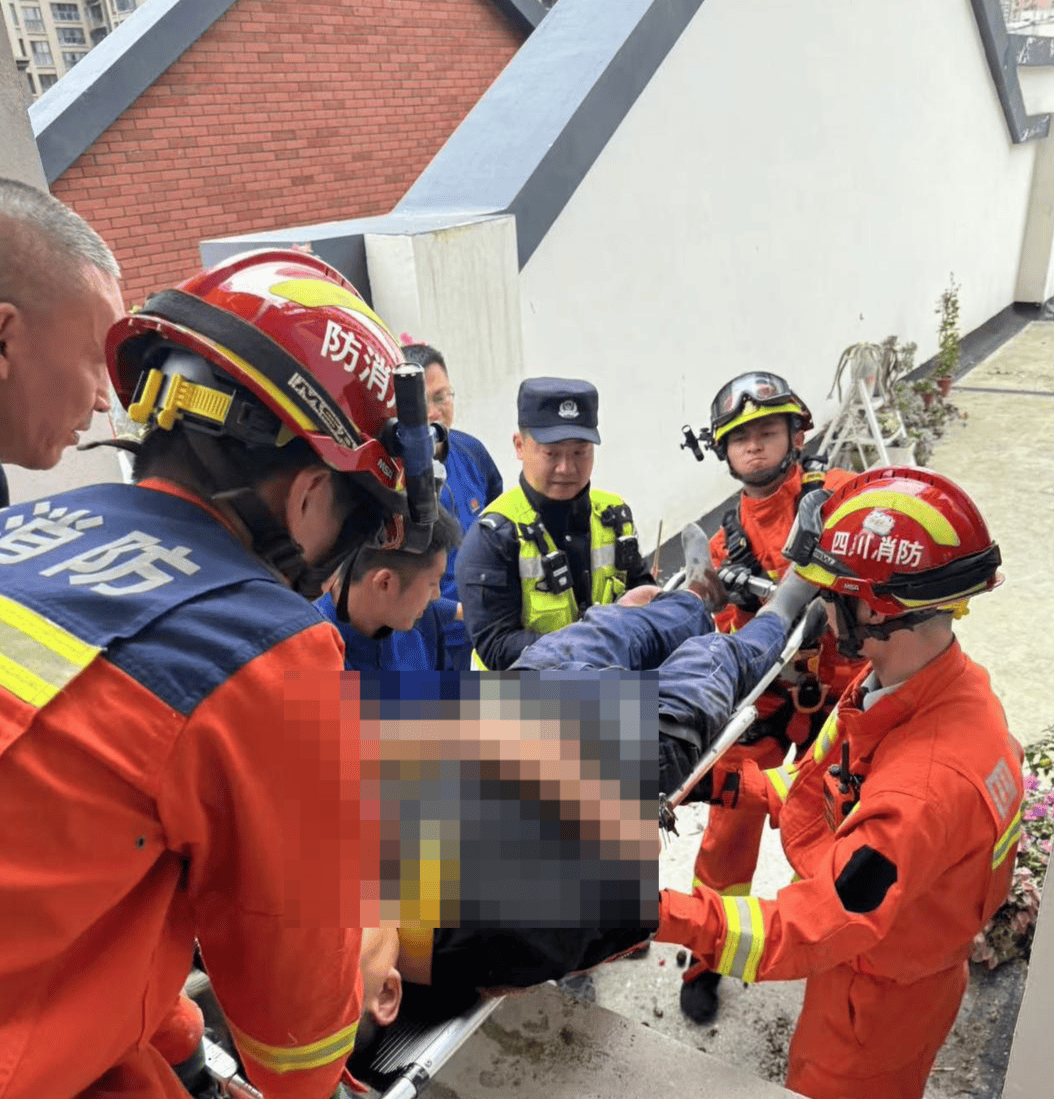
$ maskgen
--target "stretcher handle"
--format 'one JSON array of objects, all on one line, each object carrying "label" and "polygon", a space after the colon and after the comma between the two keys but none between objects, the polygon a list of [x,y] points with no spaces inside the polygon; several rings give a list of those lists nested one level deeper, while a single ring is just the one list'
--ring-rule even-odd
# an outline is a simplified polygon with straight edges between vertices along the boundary
[{"label": "stretcher handle", "polygon": [[664,808],[672,810],[682,803],[690,792],[714,766],[756,719],[757,713],[754,703],[794,658],[806,637],[815,631],[825,613],[823,601],[817,597],[809,604],[788,636],[784,646],[776,660],[756,685],[737,706],[723,730],[706,751],[696,766],[674,793],[662,799]]},{"label": "stretcher handle", "polygon": [[205,1054],[205,1067],[210,1076],[219,1084],[222,1094],[239,1099],[264,1099],[264,1095],[241,1077],[237,1071],[237,1063],[219,1044],[212,1041],[207,1037],[202,1038]]},{"label": "stretcher handle", "polygon": [[[769,578],[760,576],[751,576],[745,583],[746,589],[762,601],[767,600],[775,590],[777,583]],[[684,586],[687,576],[686,569],[682,567],[673,574],[662,586],[662,590],[666,592],[678,590]],[[725,566],[717,570],[718,577],[726,583],[732,576],[736,575],[736,571]]]},{"label": "stretcher handle", "polygon": [[[777,582],[765,576],[751,575],[739,583],[740,590],[744,588],[761,601],[765,601],[771,597],[777,586]],[[728,587],[732,587],[731,581],[733,577],[739,578],[741,570],[727,566],[717,569],[718,578]]]}]

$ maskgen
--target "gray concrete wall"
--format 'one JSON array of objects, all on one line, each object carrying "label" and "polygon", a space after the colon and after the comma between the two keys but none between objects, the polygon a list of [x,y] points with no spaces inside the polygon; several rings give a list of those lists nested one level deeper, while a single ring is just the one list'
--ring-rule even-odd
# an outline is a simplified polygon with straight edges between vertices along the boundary
[{"label": "gray concrete wall", "polygon": [[17,69],[10,40],[4,23],[0,20],[0,135],[4,136],[0,144],[0,176],[15,179],[43,190],[48,188],[27,113],[28,107],[24,77]]},{"label": "gray concrete wall", "polygon": [[[1050,1043],[1054,1013],[1054,900],[1048,898],[1039,913],[1029,967],[1029,977],[1021,1004],[1001,1099],[1035,1099],[1052,1093],[1052,1060]],[[1049,886],[1046,893],[1051,894],[1054,888]]]}]

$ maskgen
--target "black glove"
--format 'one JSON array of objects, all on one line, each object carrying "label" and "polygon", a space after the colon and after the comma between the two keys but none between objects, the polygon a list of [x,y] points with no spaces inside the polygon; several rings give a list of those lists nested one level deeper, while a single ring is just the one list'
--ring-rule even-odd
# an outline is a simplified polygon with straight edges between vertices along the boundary
[{"label": "black glove", "polygon": [[719,575],[727,591],[730,603],[752,614],[757,612],[762,604],[757,595],[748,588],[747,583],[753,576],[765,576],[764,572],[746,565],[726,561],[719,571]]}]

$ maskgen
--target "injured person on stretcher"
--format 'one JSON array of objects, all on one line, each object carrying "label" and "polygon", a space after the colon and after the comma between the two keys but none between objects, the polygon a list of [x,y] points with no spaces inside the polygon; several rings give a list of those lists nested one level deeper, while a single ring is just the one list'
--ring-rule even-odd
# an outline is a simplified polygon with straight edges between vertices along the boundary
[{"label": "injured person on stretcher", "polygon": [[[660,725],[660,791],[670,793],[680,785],[727,721],[736,704],[769,669],[781,650],[789,626],[813,596],[811,586],[791,581],[770,601],[769,608],[735,635],[714,634],[709,612],[698,594],[686,589],[659,595],[645,605],[592,607],[581,621],[544,637],[524,652],[515,667],[522,670],[587,672],[610,668],[657,671]],[[364,979],[363,1015],[356,1048],[361,1055],[398,1016],[404,980],[440,988],[453,1013],[473,1002],[480,991],[505,993],[585,970],[640,947],[657,929],[657,921],[637,921],[634,926],[525,928],[521,927],[385,928],[364,930],[361,967]],[[715,575],[709,603],[724,594]]]},{"label": "injured person on stretcher", "polygon": [[[720,603],[725,593],[714,573],[703,584],[656,595],[646,603],[635,593],[635,604],[592,607],[581,621],[543,638],[523,652],[515,668],[540,673],[580,673],[583,683],[604,668],[654,672],[658,682],[659,738],[659,791],[669,794],[679,787],[728,720],[736,705],[777,661],[791,624],[813,594],[808,585],[792,583],[775,594],[768,609],[733,636],[714,633],[708,607]],[[581,972],[636,950],[657,932],[658,919],[636,919],[593,926],[582,920],[562,926],[511,926],[505,921],[440,928],[420,918],[419,928],[387,926],[363,929],[360,968],[363,980],[362,1010],[351,1065],[354,1076],[371,1079],[372,1063],[388,1028],[399,1021],[406,981],[423,996],[407,994],[411,1026],[470,1016],[480,994],[496,996]],[[553,757],[536,751],[545,741],[526,736],[518,713],[508,722],[433,721],[386,721],[385,736],[375,741],[388,762],[412,762],[405,748],[414,742],[413,771],[423,774],[443,758],[457,757],[459,765],[486,757],[485,747],[499,745],[522,767],[552,766]],[[657,834],[655,816],[635,821],[624,816],[614,822],[619,843]],[[563,763],[579,761],[581,753],[570,750],[562,731]],[[652,781],[648,804],[654,807],[655,785]],[[425,1003],[427,1020],[414,1014]],[[464,893],[467,860],[461,860]],[[378,717],[383,716],[384,702],[378,702]]]}]

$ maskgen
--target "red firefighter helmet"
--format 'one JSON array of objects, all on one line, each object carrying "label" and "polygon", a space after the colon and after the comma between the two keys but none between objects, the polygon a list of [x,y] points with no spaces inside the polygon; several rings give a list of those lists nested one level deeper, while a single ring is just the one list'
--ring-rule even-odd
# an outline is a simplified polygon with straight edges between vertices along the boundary
[{"label": "red firefighter helmet", "polygon": [[[403,466],[381,443],[382,428],[396,413],[393,373],[404,360],[397,340],[349,282],[318,257],[295,251],[267,250],[241,254],[151,297],[142,308],[114,324],[107,337],[107,362],[116,393],[132,420],[170,429],[177,418],[209,434],[233,436],[249,443],[279,445],[296,436],[304,439],[327,466],[351,476],[392,511],[406,512]],[[179,348],[207,360],[213,379],[183,369],[192,356],[170,354]],[[277,418],[259,417],[256,401]],[[267,423],[279,430],[268,440]]]},{"label": "red firefighter helmet", "polygon": [[916,621],[937,611],[954,609],[970,597],[1000,584],[1000,552],[975,504],[961,487],[931,470],[912,467],[888,467],[867,471],[841,486],[818,509],[805,507],[786,547],[801,577],[836,595],[861,599],[876,612],[893,617],[911,614]]}]

